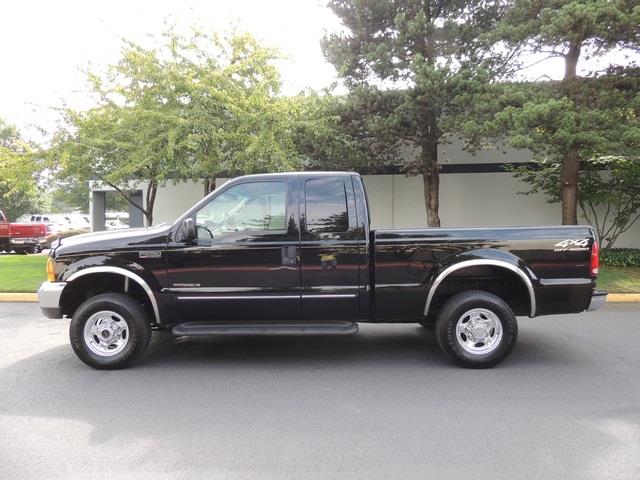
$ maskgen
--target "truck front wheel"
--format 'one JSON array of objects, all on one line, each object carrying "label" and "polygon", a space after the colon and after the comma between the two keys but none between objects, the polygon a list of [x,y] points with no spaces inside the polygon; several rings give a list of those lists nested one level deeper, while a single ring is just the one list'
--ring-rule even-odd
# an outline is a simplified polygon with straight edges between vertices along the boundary
[{"label": "truck front wheel", "polygon": [[70,326],[70,342],[75,353],[85,364],[97,369],[118,369],[128,366],[144,353],[150,340],[151,334],[150,324],[146,314],[140,303],[131,297],[120,293],[106,293],[90,298],[79,306],[73,316]]},{"label": "truck front wheel", "polygon": [[436,321],[435,330],[438,343],[445,354],[460,365],[469,368],[489,368],[503,361],[511,352],[515,344],[518,333],[517,321],[512,310],[505,301],[493,294],[482,291],[467,291],[456,294],[447,301],[440,310]]}]

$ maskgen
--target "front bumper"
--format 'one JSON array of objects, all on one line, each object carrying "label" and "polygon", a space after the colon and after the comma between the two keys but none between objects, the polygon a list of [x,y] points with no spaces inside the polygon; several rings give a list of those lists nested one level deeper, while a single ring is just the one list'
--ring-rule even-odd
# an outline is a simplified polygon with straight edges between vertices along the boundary
[{"label": "front bumper", "polygon": [[63,291],[66,285],[66,282],[47,282],[42,283],[37,292],[38,296],[38,301],[41,311],[46,318],[57,319],[64,317],[61,312],[60,299]]},{"label": "front bumper", "polygon": [[593,311],[597,310],[603,306],[607,299],[608,292],[599,290],[594,290],[592,296],[590,304],[587,311]]}]

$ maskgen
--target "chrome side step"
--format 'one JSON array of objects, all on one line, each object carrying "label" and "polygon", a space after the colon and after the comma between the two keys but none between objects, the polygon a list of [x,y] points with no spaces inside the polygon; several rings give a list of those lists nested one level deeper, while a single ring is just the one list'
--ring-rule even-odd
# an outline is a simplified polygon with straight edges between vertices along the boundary
[{"label": "chrome side step", "polygon": [[188,322],[179,324],[173,327],[171,331],[174,336],[199,336],[222,335],[292,335],[301,336],[324,335],[346,335],[358,333],[358,324],[354,322],[344,321],[310,322],[253,322]]}]

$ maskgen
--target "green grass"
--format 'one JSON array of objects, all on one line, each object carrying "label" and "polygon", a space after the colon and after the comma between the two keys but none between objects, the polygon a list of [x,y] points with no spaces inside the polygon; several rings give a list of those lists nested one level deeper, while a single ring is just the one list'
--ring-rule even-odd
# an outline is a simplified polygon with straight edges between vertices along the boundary
[{"label": "green grass", "polygon": [[640,267],[626,267],[600,266],[600,271],[597,280],[597,287],[610,293],[640,293]]},{"label": "green grass", "polygon": [[42,282],[46,280],[46,266],[47,256],[41,255],[17,255],[0,255],[0,292],[35,292]]},{"label": "green grass", "polygon": [[[47,257],[42,255],[0,255],[0,292],[35,292],[39,286],[46,278],[45,270]],[[623,267],[601,266],[597,282],[598,287],[611,293],[640,293],[640,267]]]}]

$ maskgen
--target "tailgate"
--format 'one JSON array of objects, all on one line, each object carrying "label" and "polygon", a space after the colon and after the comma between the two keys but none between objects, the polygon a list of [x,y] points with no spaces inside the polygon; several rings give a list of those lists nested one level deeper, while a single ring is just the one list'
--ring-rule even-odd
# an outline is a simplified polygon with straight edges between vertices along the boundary
[{"label": "tailgate", "polygon": [[35,238],[42,237],[46,236],[46,224],[30,224],[22,223],[20,224],[10,224],[10,228],[9,233],[10,237],[15,238]]}]

